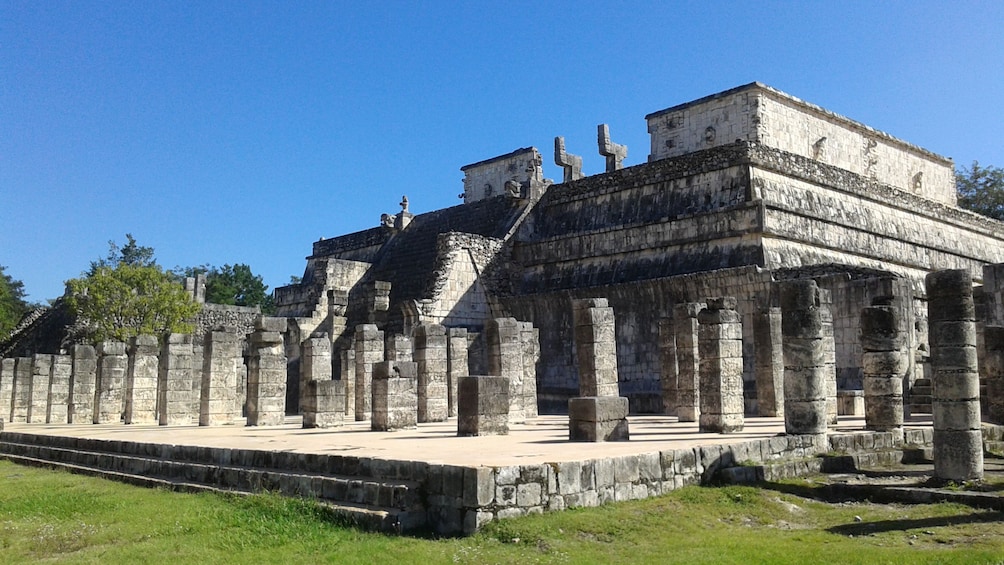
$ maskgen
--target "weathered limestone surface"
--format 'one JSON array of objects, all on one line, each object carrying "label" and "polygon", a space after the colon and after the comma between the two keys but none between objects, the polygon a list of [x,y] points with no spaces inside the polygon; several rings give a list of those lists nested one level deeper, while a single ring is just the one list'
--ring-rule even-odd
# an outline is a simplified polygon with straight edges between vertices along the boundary
[{"label": "weathered limestone surface", "polygon": [[662,395],[662,405],[663,413],[669,415],[677,415],[679,381],[678,376],[678,365],[674,324],[672,316],[659,319],[660,384]]},{"label": "weathered limestone surface", "polygon": [[813,280],[798,280],[780,283],[780,299],[782,314],[783,353],[784,365],[784,407],[785,427],[787,434],[824,434],[827,428],[827,381],[829,377],[825,361],[824,318],[819,289]]},{"label": "weathered limestone surface", "polygon": [[904,418],[904,382],[909,366],[908,340],[899,308],[888,304],[879,304],[864,308],[861,315],[860,341],[864,350],[862,365],[864,372],[863,382],[866,428],[871,430],[896,432],[901,434]]},{"label": "weathered limestone surface", "polygon": [[822,326],[824,365],[825,369],[826,404],[827,424],[836,426],[838,418],[835,341],[834,322],[832,312],[832,293],[827,289],[819,288],[820,313]]},{"label": "weathered limestone surface", "polygon": [[448,368],[449,414],[450,418],[458,415],[458,393],[459,379],[469,375],[468,356],[468,333],[466,328],[448,328]]},{"label": "weathered limestone surface", "polygon": [[944,270],[929,274],[926,278],[928,299],[929,333],[931,344],[932,386],[932,405],[934,432],[934,470],[937,477],[945,480],[964,481],[981,479],[983,475],[983,447],[979,398],[979,382],[976,347],[975,316],[971,274],[964,270]]},{"label": "weathered limestone surface", "polygon": [[599,442],[608,441],[626,441],[630,439],[629,424],[627,417],[629,408],[627,397],[611,396],[595,397],[577,397],[569,400],[569,441]]},{"label": "weathered limestone surface", "polygon": [[784,416],[784,368],[781,321],[782,317],[780,308],[770,306],[756,310],[752,315],[755,350],[754,368],[758,414],[765,417]]},{"label": "weathered limestone surface", "polygon": [[31,402],[32,357],[18,357],[15,361],[15,369],[12,390],[12,399],[10,419],[11,422],[27,422],[29,406]]},{"label": "weathered limestone surface", "polygon": [[16,361],[14,358],[3,358],[0,362],[0,422],[5,421],[10,421],[11,415],[12,407],[15,365]]},{"label": "weathered limestone surface", "polygon": [[505,377],[491,376],[464,376],[459,378],[458,387],[458,436],[508,435],[509,430],[509,384]]},{"label": "weathered limestone surface", "polygon": [[93,423],[93,414],[96,373],[97,369],[97,358],[94,346],[78,344],[72,348],[72,377],[70,385],[70,405],[68,411],[68,423]]},{"label": "weathered limestone surface", "polygon": [[45,423],[47,411],[49,384],[53,356],[49,354],[35,354],[32,359],[32,373],[29,385],[29,402],[27,412],[27,423]]},{"label": "weathered limestone surface", "polygon": [[346,349],[341,351],[339,360],[341,368],[340,369],[339,379],[345,382],[345,407],[344,409],[345,419],[355,421],[356,397],[356,372],[355,347],[353,342],[349,342]]},{"label": "weathered limestone surface", "polygon": [[579,379],[579,394],[584,397],[593,396],[619,396],[614,311],[609,306],[605,298],[573,300],[572,306]]},{"label": "weathered limestone surface", "polygon": [[124,400],[123,395],[126,375],[128,368],[128,360],[125,343],[114,341],[104,341],[98,345],[97,381],[95,387],[93,424],[117,423],[121,421]]},{"label": "weathered limestone surface", "polygon": [[51,368],[47,398],[47,404],[46,423],[55,424],[68,424],[68,414],[70,399],[70,385],[72,373],[72,356],[59,354],[52,356]]},{"label": "weathered limestone surface", "polygon": [[414,328],[414,358],[417,368],[417,394],[418,406],[417,419],[418,423],[444,421],[449,417],[448,364],[448,340],[445,327],[438,324],[421,324]]},{"label": "weathered limestone surface", "polygon": [[372,388],[372,408],[371,429],[375,431],[391,431],[415,427],[417,423],[418,402],[417,395],[417,367],[415,362],[402,362],[384,361],[374,365]]},{"label": "weathered limestone surface", "polygon": [[986,354],[984,358],[980,360],[980,368],[984,370],[987,376],[987,400],[988,412],[986,416],[988,422],[999,425],[1004,425],[1004,326],[993,325],[985,327],[985,348]]},{"label": "weathered limestone surface", "polygon": [[305,382],[305,404],[303,410],[303,428],[325,428],[338,427],[344,425],[345,387],[345,382],[340,380],[310,380]]},{"label": "weathered limestone surface", "polygon": [[522,381],[522,398],[521,402],[525,418],[535,418],[538,414],[537,381],[537,365],[540,359],[539,330],[530,322],[520,322],[520,341],[522,348],[523,377]]},{"label": "weathered limestone surface", "polygon": [[203,369],[200,403],[199,426],[230,425],[234,423],[234,414],[237,409],[237,394],[239,343],[236,331],[232,327],[208,332],[205,339]]},{"label": "weathered limestone surface", "polygon": [[331,346],[330,341],[325,333],[308,338],[301,343],[300,366],[300,400],[301,414],[305,410],[304,405],[308,402],[307,398],[306,383],[312,380],[327,381],[332,380],[332,369]]},{"label": "weathered limestone surface", "polygon": [[736,299],[732,297],[708,299],[707,307],[698,313],[699,329],[699,341],[700,404],[699,429],[704,432],[727,433],[741,431],[745,425],[744,417],[742,339],[742,327],[740,315],[736,311]]},{"label": "weathered limestone surface", "polygon": [[159,345],[156,337],[149,335],[140,335],[132,339],[128,349],[129,361],[126,380],[124,420],[125,424],[143,424],[154,423],[158,421],[157,408],[157,385],[159,369]]},{"label": "weathered limestone surface", "polygon": [[371,418],[372,385],[374,366],[384,360],[384,333],[373,324],[363,324],[356,327],[355,338],[355,358],[356,368],[355,397],[356,401],[355,410],[355,421],[361,421]]},{"label": "weathered limestone surface", "polygon": [[698,421],[700,410],[700,357],[698,347],[698,313],[706,307],[706,303],[693,303],[676,304],[673,308],[673,322],[676,345],[676,351],[678,372],[677,405],[677,415],[680,422],[687,422]]},{"label": "weathered limestone surface", "polygon": [[259,329],[250,336],[250,354],[248,369],[247,426],[271,426],[285,423],[286,374],[286,356],[284,351],[282,335],[278,332]]},{"label": "weathered limestone surface", "polygon": [[507,379],[510,387],[509,400],[510,404],[509,413],[510,423],[523,423],[527,417],[523,403],[524,397],[524,383],[523,348],[520,342],[520,323],[514,318],[497,318],[488,321],[485,334],[488,347],[489,374]]},{"label": "weathered limestone surface", "polygon": [[157,388],[159,412],[158,421],[160,425],[190,425],[196,422],[198,404],[193,394],[193,340],[191,334],[170,333],[165,336],[159,359]]}]

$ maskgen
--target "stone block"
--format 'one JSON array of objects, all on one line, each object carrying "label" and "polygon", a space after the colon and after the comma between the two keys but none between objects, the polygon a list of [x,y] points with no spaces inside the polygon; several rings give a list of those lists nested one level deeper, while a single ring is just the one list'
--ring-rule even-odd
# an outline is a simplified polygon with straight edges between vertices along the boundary
[{"label": "stone block", "polygon": [[624,397],[577,397],[569,400],[569,441],[586,441],[590,442],[611,441],[629,441],[629,426],[627,418],[628,408],[628,399]]},{"label": "stone block", "polygon": [[458,389],[458,436],[501,435],[508,434],[509,413],[510,399],[509,401],[510,384],[507,378],[494,376],[468,376],[459,378]]}]

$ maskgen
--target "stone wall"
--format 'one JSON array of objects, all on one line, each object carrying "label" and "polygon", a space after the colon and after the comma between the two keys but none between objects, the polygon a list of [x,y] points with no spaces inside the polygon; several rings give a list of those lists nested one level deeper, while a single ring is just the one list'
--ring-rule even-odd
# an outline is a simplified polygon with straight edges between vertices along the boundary
[{"label": "stone wall", "polygon": [[841,168],[929,199],[951,205],[956,203],[953,162],[947,159],[864,125],[761,84],[754,83],[651,114],[646,117],[651,137],[651,161],[682,155],[691,152],[732,143],[738,140],[759,143]]},{"label": "stone wall", "polygon": [[423,322],[437,323],[454,327],[480,327],[491,315],[484,274],[504,243],[500,240],[469,234],[454,232],[440,235],[437,242],[437,261],[432,288],[430,292],[431,302],[421,305]]},{"label": "stone wall", "polygon": [[515,150],[511,153],[465,166],[460,169],[464,172],[464,204],[505,194],[507,193],[506,183],[512,181],[520,185],[543,182],[542,158],[536,148],[530,147]]}]

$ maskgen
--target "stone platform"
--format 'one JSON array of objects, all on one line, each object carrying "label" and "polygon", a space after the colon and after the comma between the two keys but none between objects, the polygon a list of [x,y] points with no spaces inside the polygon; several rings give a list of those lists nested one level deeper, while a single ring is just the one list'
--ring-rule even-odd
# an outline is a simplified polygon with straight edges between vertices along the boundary
[{"label": "stone platform", "polygon": [[[493,519],[656,496],[683,486],[709,481],[721,469],[784,460],[800,461],[848,444],[864,449],[891,448],[896,441],[891,434],[865,432],[863,417],[844,417],[828,436],[783,436],[782,418],[749,418],[742,432],[727,434],[700,433],[696,422],[680,422],[670,416],[631,416],[632,441],[582,444],[567,441],[568,416],[541,416],[512,426],[508,436],[456,437],[456,421],[423,424],[415,429],[387,433],[370,431],[368,422],[350,422],[340,429],[302,429],[299,417],[289,417],[281,427],[220,426],[216,427],[103,424],[93,425],[56,425],[8,423],[0,436],[0,456],[23,463],[47,465],[137,483],[189,490],[217,489],[247,492],[266,490],[321,499],[361,524],[379,529],[404,532],[428,528],[442,534],[471,533]],[[907,422],[907,428],[931,428],[930,416],[921,415]]]}]

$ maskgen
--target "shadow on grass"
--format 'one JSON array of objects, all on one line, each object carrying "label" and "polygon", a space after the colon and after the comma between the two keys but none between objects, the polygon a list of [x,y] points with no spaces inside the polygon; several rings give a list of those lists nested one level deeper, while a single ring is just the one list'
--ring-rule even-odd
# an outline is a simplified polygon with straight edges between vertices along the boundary
[{"label": "shadow on grass", "polygon": [[831,527],[826,530],[831,533],[848,536],[859,536],[885,532],[958,526],[977,523],[998,522],[1004,519],[1004,513],[992,511],[956,516],[935,517],[916,519],[885,520],[872,522],[858,522]]}]

